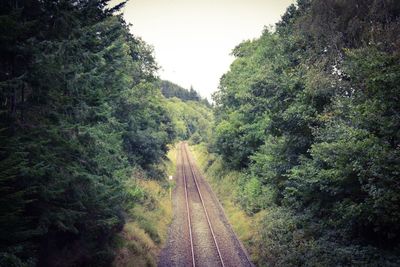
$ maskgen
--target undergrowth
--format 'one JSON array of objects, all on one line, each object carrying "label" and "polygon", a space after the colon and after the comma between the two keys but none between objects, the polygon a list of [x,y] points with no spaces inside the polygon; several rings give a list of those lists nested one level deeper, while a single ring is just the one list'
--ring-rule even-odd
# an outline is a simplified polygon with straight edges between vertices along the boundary
[{"label": "undergrowth", "polygon": [[135,172],[131,181],[126,185],[130,194],[134,196],[135,202],[132,206],[127,215],[127,221],[121,233],[116,237],[115,241],[116,253],[117,255],[112,266],[120,267],[139,266],[157,266],[158,258],[161,249],[166,242],[168,227],[172,220],[172,205],[169,192],[169,188],[173,186],[168,180],[168,175],[175,175],[176,157],[176,151],[175,147],[171,147],[167,158],[162,167],[165,173],[165,178],[158,180],[150,179],[153,177],[148,177],[144,172],[140,171]]}]

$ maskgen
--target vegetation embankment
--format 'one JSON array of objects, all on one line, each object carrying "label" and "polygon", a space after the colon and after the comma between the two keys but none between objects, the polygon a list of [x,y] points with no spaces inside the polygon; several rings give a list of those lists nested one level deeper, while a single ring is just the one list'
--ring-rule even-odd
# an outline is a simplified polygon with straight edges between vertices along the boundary
[{"label": "vegetation embankment", "polygon": [[[282,266],[340,266],[356,265],[365,266],[398,265],[400,244],[399,184],[400,162],[399,113],[400,85],[399,29],[400,5],[392,1],[364,1],[362,5],[355,1],[298,0],[296,5],[291,5],[273,31],[266,28],[260,38],[242,43],[232,51],[236,59],[221,80],[219,90],[214,96],[215,106],[215,124],[213,137],[207,148],[217,155],[208,172],[222,168],[221,174],[211,175],[223,187],[231,188],[236,203],[250,216],[259,220],[254,246],[259,246],[256,261],[259,265]],[[222,174],[233,173],[231,177]]]},{"label": "vegetation embankment", "polygon": [[[159,181],[152,179],[146,178],[144,174],[136,174],[137,179],[131,182],[137,183],[137,185],[129,188],[137,198],[136,205],[128,211],[128,219],[121,233],[119,233],[115,239],[115,244],[117,253],[113,265],[117,267],[130,266],[156,266],[161,249],[164,245],[167,238],[168,227],[172,219],[172,206],[170,190],[175,185],[166,179]],[[174,175],[176,167],[176,147],[171,147],[167,158],[164,163],[165,173],[169,175]]]}]

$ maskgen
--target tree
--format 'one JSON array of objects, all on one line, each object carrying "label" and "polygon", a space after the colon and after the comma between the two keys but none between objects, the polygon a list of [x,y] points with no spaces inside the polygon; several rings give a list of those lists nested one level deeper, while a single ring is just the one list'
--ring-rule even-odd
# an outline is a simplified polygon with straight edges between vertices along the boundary
[{"label": "tree", "polygon": [[376,265],[398,264],[399,237],[397,232],[400,189],[397,184],[399,160],[399,73],[398,40],[399,5],[393,1],[306,1],[290,6],[273,33],[266,29],[259,39],[243,42],[232,51],[236,58],[229,70],[221,79],[219,90],[214,96],[215,103],[215,150],[229,168],[240,170],[242,174],[238,179],[237,200],[250,215],[267,208],[268,214],[263,221],[264,228],[260,229],[262,258],[272,265],[298,266],[371,264]]},{"label": "tree", "polygon": [[[113,236],[122,229],[125,218],[125,210],[133,204],[125,186],[134,168],[149,168],[165,155],[167,143],[172,140],[174,133],[160,94],[151,84],[155,81],[154,73],[157,68],[148,46],[141,40],[131,35],[127,26],[121,17],[112,14],[122,6],[106,9],[109,0],[88,1],[8,1],[0,3],[1,13],[1,54],[0,94],[1,102],[0,125],[1,133],[0,174],[2,214],[0,220],[1,236],[0,249],[2,265],[13,266],[85,266],[89,265],[108,266],[114,257],[111,243]],[[140,149],[126,145],[141,142]]]}]

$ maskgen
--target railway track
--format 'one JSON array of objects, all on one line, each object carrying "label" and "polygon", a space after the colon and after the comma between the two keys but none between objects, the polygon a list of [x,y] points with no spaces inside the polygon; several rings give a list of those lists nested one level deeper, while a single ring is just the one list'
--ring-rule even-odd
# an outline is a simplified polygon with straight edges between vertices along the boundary
[{"label": "railway track", "polygon": [[253,266],[243,246],[235,234],[227,219],[222,207],[214,193],[197,168],[186,143],[182,142],[178,147],[177,163],[176,184],[173,196],[174,214],[174,218],[169,230],[169,237],[167,246],[163,249],[158,267],[187,266],[228,267],[232,266],[239,267],[251,267]]},{"label": "railway track", "polygon": [[[188,190],[188,184],[187,179],[193,179],[195,187],[201,203],[211,236],[212,236],[213,241],[221,266],[226,267],[223,259],[221,253],[214,230],[213,226],[210,219],[199,185],[196,177],[196,173],[194,172],[193,167],[190,161],[186,146],[183,142],[181,145],[182,171],[184,182],[185,192],[186,208],[188,225],[189,231],[191,248],[192,264],[194,266],[196,266],[196,257],[195,253],[193,236],[192,227],[191,212],[189,203]],[[189,175],[186,174],[185,170],[185,166],[189,167]]]}]

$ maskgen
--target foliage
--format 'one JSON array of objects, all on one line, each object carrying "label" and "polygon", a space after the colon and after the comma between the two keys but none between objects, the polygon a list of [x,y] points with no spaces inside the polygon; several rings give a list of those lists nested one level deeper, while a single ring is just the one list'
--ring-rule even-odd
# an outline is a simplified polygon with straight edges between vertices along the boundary
[{"label": "foliage", "polygon": [[176,129],[176,137],[181,140],[189,140],[193,143],[208,142],[211,136],[211,128],[213,120],[213,115],[210,108],[206,105],[200,102],[196,101],[183,101],[177,98],[171,98],[166,101],[166,105],[168,109],[170,115],[172,119],[172,124],[174,125],[174,129]]},{"label": "foliage", "polygon": [[[137,176],[141,176],[141,178],[131,182],[127,187],[132,194],[136,196],[137,204],[128,211],[129,219],[122,230],[113,241],[117,244],[116,256],[113,262],[112,266],[156,266],[159,254],[161,249],[166,243],[168,227],[172,219],[172,204],[168,190],[169,183],[165,180],[161,181],[147,178],[145,173],[138,171]],[[173,156],[176,156],[176,149],[172,148],[168,154],[168,158],[165,162],[171,168],[176,167]]]},{"label": "foliage", "polygon": [[180,99],[184,101],[199,101],[201,100],[201,96],[191,87],[189,90],[182,87],[176,84],[166,80],[160,80],[159,82],[158,80],[158,85],[161,89],[162,94],[167,98],[173,98],[175,97]]},{"label": "foliage", "polygon": [[167,146],[174,138],[175,132],[161,95],[154,83],[154,73],[157,69],[150,48],[140,39],[130,34],[128,27],[120,16],[112,14],[122,6],[110,9],[106,7],[109,1],[100,0],[88,1],[19,1],[2,1],[0,5],[0,71],[0,177],[1,191],[0,242],[1,264],[29,266],[108,266],[114,257],[111,242],[115,234],[122,229],[125,221],[125,212],[137,199],[138,188],[132,195],[126,187],[133,168],[149,171],[166,156]]},{"label": "foliage", "polygon": [[363,1],[362,5],[357,1],[343,1],[301,0],[295,5],[290,6],[274,32],[266,29],[259,39],[243,42],[232,51],[236,59],[221,80],[219,91],[215,93],[215,136],[210,147],[222,157],[225,166],[243,173],[237,178],[236,201],[250,214],[266,211],[264,224],[260,227],[262,262],[275,266],[388,265],[398,265],[400,207],[399,166],[400,64],[398,38],[400,7],[397,1]]}]

